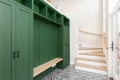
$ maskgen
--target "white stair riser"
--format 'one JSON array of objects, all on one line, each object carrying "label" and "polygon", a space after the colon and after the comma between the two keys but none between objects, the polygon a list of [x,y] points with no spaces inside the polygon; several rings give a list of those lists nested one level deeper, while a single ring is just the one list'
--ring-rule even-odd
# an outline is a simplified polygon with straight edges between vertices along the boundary
[{"label": "white stair riser", "polygon": [[83,58],[96,59],[101,59],[106,60],[106,58],[104,57],[98,56],[86,55],[85,55],[80,54],[76,57],[81,58],[79,57]]},{"label": "white stair riser", "polygon": [[98,66],[102,66],[106,67],[106,65],[107,64],[98,62],[86,61],[82,60],[78,60],[75,62],[80,63],[92,65]]},{"label": "white stair riser", "polygon": [[86,71],[91,72],[97,73],[105,75],[107,75],[107,71],[100,70],[96,69],[87,68],[78,66],[75,66],[75,69]]}]

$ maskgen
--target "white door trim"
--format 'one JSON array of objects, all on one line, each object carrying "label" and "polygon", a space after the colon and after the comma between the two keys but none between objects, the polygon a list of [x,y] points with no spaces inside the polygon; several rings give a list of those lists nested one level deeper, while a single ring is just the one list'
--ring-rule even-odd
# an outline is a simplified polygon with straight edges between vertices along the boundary
[{"label": "white door trim", "polygon": [[[116,15],[117,11],[118,12],[120,8],[120,1],[119,1],[116,6],[112,12],[110,16],[109,23],[109,38],[108,36],[109,40],[109,56],[108,54],[109,62],[109,66],[108,70],[109,68],[108,72],[109,70],[108,74],[109,72],[109,77],[113,77],[114,79],[115,80],[120,80],[120,79],[117,78],[120,78],[120,77],[118,77],[114,72],[114,68],[113,70],[114,66],[113,68],[114,63],[113,65],[114,62],[113,59],[114,54],[110,48],[111,46],[112,40],[113,42],[113,36],[112,38],[113,32],[112,33],[113,29],[113,25],[114,27],[113,22],[113,16]],[[117,23],[116,25],[118,25]],[[117,16],[117,18],[118,18],[118,17]],[[117,35],[117,34],[116,33],[116,35]]]}]

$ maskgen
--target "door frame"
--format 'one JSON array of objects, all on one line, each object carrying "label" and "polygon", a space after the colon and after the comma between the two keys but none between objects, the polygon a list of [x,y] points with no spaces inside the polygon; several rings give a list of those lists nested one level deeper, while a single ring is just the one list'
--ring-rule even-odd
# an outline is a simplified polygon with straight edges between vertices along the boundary
[{"label": "door frame", "polygon": [[[120,77],[115,74],[115,72],[114,72],[114,65],[115,65],[113,57],[114,57],[114,51],[112,51],[111,47],[113,46],[111,44],[112,44],[112,41],[114,46],[114,42],[113,42],[114,39],[113,39],[114,38],[113,35],[115,35],[113,34],[113,31],[115,28],[113,24],[113,19],[114,19],[114,16],[115,14],[117,15],[116,19],[117,19],[117,22],[118,22],[118,13],[117,12],[119,11],[120,14],[120,0],[110,15],[110,19],[109,19],[109,36],[108,37],[109,37],[108,45],[109,44],[109,70],[108,70],[110,75],[108,76],[113,77],[115,80],[119,80]],[[119,26],[118,23],[116,24],[118,28]],[[116,49],[113,47],[114,50]],[[116,13],[117,13],[117,14]],[[113,28],[114,28],[114,29]],[[117,34],[116,34],[117,35]]]}]

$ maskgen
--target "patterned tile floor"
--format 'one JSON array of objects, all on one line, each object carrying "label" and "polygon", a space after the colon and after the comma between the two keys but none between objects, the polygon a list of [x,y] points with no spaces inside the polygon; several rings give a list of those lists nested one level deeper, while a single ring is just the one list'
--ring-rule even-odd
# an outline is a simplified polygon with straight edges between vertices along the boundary
[{"label": "patterned tile floor", "polygon": [[74,66],[68,66],[67,68],[63,70],[59,69],[56,69],[49,74],[45,77],[41,80],[108,80],[106,76],[103,75],[90,72],[89,72],[78,70],[75,69]]}]

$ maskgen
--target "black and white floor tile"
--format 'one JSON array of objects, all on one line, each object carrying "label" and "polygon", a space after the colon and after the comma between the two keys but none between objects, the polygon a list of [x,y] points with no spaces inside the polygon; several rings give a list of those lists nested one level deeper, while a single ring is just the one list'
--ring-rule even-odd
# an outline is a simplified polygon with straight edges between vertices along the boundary
[{"label": "black and white floor tile", "polygon": [[49,74],[45,77],[44,76],[43,80],[109,80],[106,78],[108,77],[103,75],[90,72],[89,72],[78,70],[75,69],[74,66],[68,66],[67,68],[63,70],[59,69],[56,69]]}]

